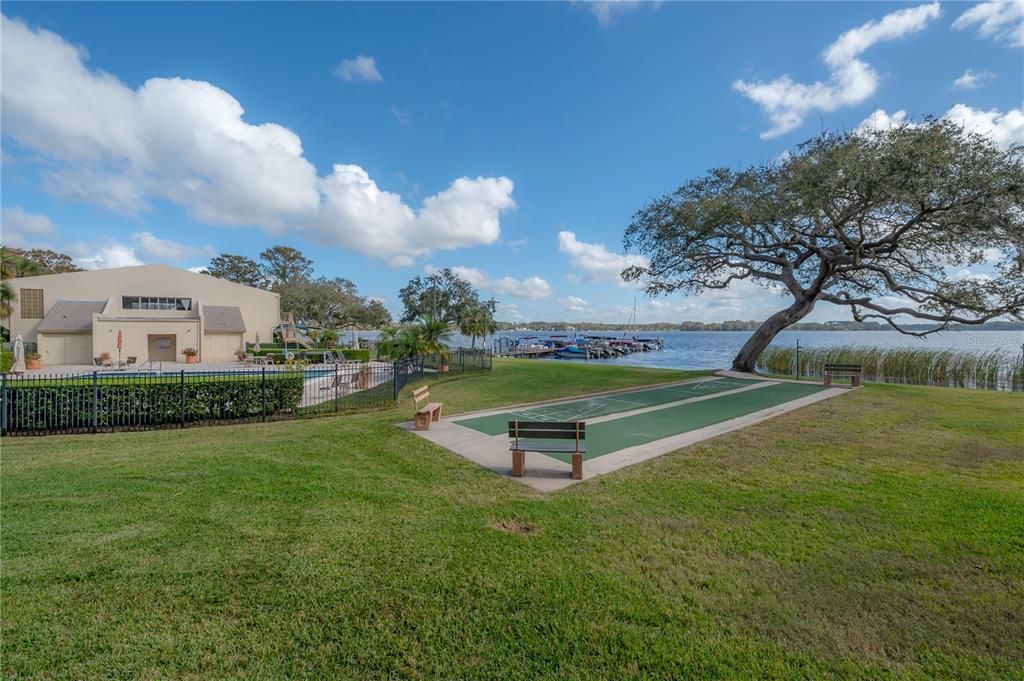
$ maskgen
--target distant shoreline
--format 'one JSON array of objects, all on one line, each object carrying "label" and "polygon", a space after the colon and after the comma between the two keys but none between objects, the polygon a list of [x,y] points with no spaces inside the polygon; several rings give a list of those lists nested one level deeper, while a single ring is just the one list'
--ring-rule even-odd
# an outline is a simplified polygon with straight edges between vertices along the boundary
[{"label": "distant shoreline", "polygon": [[[522,324],[498,322],[498,332],[575,332],[579,333],[600,332],[626,332],[642,333],[661,332],[754,331],[760,326],[760,322],[729,321],[718,323],[686,322],[675,324],[662,323],[637,325],[554,322],[533,322]],[[823,322],[799,323],[787,328],[786,331],[819,331],[826,332],[881,331],[898,332],[887,324],[872,323],[836,322]],[[1024,322],[989,322],[981,325],[954,325],[945,330],[954,332],[967,331],[1024,331]],[[910,324],[903,327],[908,330],[920,332],[935,328],[931,325],[921,324]]]}]

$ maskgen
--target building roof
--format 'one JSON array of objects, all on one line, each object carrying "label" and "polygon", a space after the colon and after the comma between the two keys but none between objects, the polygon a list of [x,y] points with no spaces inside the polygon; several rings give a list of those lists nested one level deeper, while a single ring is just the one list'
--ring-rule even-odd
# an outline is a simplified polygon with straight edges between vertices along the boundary
[{"label": "building roof", "polygon": [[93,313],[101,313],[106,305],[106,301],[70,301],[58,300],[39,325],[37,331],[42,332],[87,332],[92,330]]},{"label": "building roof", "polygon": [[[134,277],[133,281],[141,277],[153,277],[164,280],[170,277],[179,282],[190,282],[194,285],[207,284],[243,290],[257,291],[271,298],[280,298],[279,294],[184,269],[162,264],[148,264],[125,267],[55,273],[15,278],[8,280],[23,286],[44,286],[51,281],[58,280],[88,283],[99,281],[114,281],[120,283],[125,281],[125,276]],[[193,298],[202,297],[194,294]]]},{"label": "building roof", "polygon": [[247,330],[240,310],[237,306],[221,306],[203,305],[203,312],[205,333],[243,333]]}]

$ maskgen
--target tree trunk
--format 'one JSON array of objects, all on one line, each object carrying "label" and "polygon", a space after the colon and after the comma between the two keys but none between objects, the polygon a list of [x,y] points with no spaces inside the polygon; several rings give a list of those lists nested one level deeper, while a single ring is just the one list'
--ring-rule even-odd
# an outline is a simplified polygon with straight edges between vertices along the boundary
[{"label": "tree trunk", "polygon": [[798,299],[789,307],[774,314],[767,318],[742,347],[733,362],[732,371],[751,372],[755,371],[757,359],[773,340],[779,332],[803,318],[812,311],[816,300],[814,296]]}]

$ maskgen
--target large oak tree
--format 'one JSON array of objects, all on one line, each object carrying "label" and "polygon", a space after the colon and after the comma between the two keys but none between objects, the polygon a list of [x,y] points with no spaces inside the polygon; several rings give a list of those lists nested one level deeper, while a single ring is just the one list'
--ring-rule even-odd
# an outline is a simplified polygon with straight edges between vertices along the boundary
[{"label": "large oak tree", "polygon": [[[902,333],[925,336],[955,324],[979,324],[1005,315],[1020,318],[1024,309],[1024,144],[1001,148],[985,136],[964,130],[949,121],[929,119],[920,124],[859,133],[824,134],[801,145],[798,152],[785,161],[739,171],[717,169],[650,203],[636,214],[624,237],[625,245],[648,256],[650,265],[626,269],[624,279],[643,282],[649,295],[723,289],[743,279],[777,290],[791,300],[788,306],[767,318],[735,356],[733,370],[752,371],[760,354],[780,331],[808,315],[820,300],[850,309],[854,320],[880,319]],[[934,323],[926,330],[906,328],[909,321]]]}]

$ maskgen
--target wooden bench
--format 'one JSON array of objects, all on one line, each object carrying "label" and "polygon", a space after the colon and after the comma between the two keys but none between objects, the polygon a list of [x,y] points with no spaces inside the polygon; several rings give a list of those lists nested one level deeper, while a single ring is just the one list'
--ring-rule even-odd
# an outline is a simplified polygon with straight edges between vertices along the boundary
[{"label": "wooden bench", "polygon": [[843,364],[825,364],[823,371],[823,382],[826,387],[831,386],[833,377],[849,377],[851,382],[851,387],[860,387],[863,370],[861,365]]},{"label": "wooden bench", "polygon": [[414,430],[429,430],[431,421],[438,421],[441,416],[443,403],[428,403],[421,408],[419,403],[429,400],[430,395],[428,386],[424,386],[418,388],[413,391],[413,398],[416,410],[414,417]]},{"label": "wooden bench", "polygon": [[[525,472],[525,451],[531,451],[545,453],[572,453],[572,464],[571,479],[582,480],[583,455],[585,451],[585,422],[528,422],[515,420],[508,422],[508,431],[512,456],[512,476],[521,478]],[[550,442],[553,440],[567,440],[568,442]]]}]

